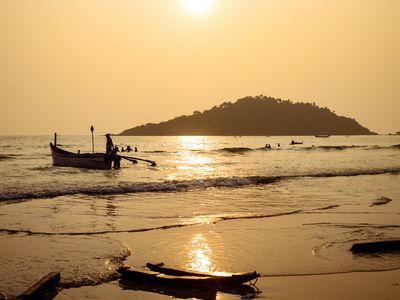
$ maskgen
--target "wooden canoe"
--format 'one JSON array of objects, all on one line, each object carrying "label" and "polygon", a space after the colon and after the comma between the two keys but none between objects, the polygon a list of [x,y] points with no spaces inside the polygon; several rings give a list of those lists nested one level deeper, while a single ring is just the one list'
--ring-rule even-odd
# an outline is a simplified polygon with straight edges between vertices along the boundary
[{"label": "wooden canoe", "polygon": [[211,289],[216,288],[217,284],[215,280],[211,277],[185,276],[176,276],[168,275],[153,271],[145,269],[130,267],[122,267],[117,270],[121,275],[123,279],[128,280],[132,280],[149,284],[153,284],[170,286],[186,288],[207,289]]},{"label": "wooden canoe", "polygon": [[94,169],[107,170],[111,169],[112,165],[112,160],[108,159],[105,153],[93,153],[95,154],[87,153],[73,153],[62,149],[50,143],[51,152],[53,161],[53,165],[57,166],[72,167]]},{"label": "wooden canoe", "polygon": [[165,267],[163,263],[157,264],[147,263],[147,267],[151,270],[157,272],[168,275],[177,276],[187,276],[211,278],[219,285],[240,285],[249,281],[257,279],[260,275],[256,272],[238,273],[216,273],[196,272]]}]

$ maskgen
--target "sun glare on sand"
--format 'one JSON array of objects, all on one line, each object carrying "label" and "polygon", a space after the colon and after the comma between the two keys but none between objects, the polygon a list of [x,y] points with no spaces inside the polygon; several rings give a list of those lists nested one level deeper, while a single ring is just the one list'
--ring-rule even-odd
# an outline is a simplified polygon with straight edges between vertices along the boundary
[{"label": "sun glare on sand", "polygon": [[210,9],[214,2],[214,0],[183,0],[183,2],[187,10],[195,14],[197,14],[199,15],[203,14]]}]

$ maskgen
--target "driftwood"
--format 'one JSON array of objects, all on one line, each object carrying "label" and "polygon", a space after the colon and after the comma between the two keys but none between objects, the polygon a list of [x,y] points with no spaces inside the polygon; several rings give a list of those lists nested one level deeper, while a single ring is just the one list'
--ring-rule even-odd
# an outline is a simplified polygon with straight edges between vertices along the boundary
[{"label": "driftwood", "polygon": [[60,272],[52,272],[47,275],[43,277],[43,278],[30,288],[16,298],[18,300],[23,300],[44,299],[53,299],[56,294],[57,290],[56,290],[60,283],[61,278],[60,277]]},{"label": "driftwood", "polygon": [[388,240],[384,241],[371,242],[361,243],[354,243],[350,250],[354,253],[372,253],[383,252],[400,251],[400,240]]}]

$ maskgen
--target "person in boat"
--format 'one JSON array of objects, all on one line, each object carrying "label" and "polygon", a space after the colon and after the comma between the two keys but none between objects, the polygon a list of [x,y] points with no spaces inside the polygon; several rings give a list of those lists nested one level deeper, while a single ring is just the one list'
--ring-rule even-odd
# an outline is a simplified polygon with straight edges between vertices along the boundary
[{"label": "person in boat", "polygon": [[126,152],[129,152],[133,151],[131,147],[130,146],[129,144],[126,149]]}]

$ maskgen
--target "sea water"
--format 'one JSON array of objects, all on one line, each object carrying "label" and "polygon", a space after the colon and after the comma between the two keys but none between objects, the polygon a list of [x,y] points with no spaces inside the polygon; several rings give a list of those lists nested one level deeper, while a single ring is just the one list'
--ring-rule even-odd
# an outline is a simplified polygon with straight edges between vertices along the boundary
[{"label": "sea water", "polygon": [[[116,279],[116,270],[122,263],[141,266],[148,261],[163,261],[177,266],[204,271],[243,271],[256,270],[266,276],[327,273],[394,269],[400,267],[400,256],[397,252],[371,256],[353,255],[349,250],[353,243],[400,238],[400,136],[332,136],[328,138],[304,137],[208,137],[113,137],[114,143],[120,147],[137,147],[138,151],[120,154],[158,162],[156,167],[139,159],[137,165],[123,159],[119,170],[92,170],[53,166],[49,148],[50,136],[3,136],[0,140],[0,255],[0,291],[8,296],[15,296],[48,272],[57,270],[61,272],[64,287],[87,285]],[[56,141],[59,147],[72,152],[105,152],[105,136],[95,136],[94,150],[90,136],[61,136]],[[296,145],[289,145],[292,139],[303,143]]]}]

